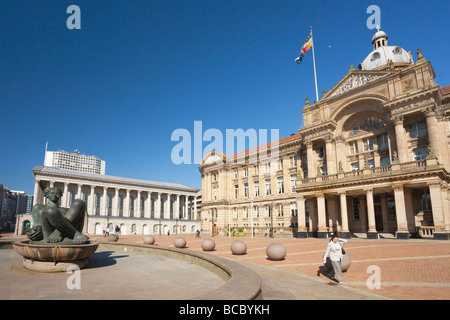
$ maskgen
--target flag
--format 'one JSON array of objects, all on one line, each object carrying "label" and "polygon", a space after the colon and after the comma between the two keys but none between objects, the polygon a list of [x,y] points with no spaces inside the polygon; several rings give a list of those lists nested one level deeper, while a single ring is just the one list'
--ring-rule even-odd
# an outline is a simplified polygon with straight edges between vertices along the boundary
[{"label": "flag", "polygon": [[311,48],[313,44],[312,42],[311,33],[310,33],[301,49],[301,51],[299,57],[295,59],[299,64],[301,63],[305,53]]}]

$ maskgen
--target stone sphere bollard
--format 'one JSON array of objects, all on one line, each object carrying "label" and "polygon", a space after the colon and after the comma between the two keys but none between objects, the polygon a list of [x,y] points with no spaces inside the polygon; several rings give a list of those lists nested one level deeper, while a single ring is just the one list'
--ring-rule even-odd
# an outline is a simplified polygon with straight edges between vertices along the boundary
[{"label": "stone sphere bollard", "polygon": [[184,238],[180,237],[179,237],[174,240],[174,246],[177,248],[184,248],[186,245],[186,240]]},{"label": "stone sphere bollard", "polygon": [[246,253],[247,249],[246,243],[240,240],[236,240],[231,244],[231,248],[232,254],[237,255],[242,255]]},{"label": "stone sphere bollard", "polygon": [[117,242],[119,238],[116,234],[111,234],[107,237],[107,241],[110,242]]},{"label": "stone sphere bollard", "polygon": [[266,252],[267,256],[269,260],[282,260],[285,258],[286,254],[286,250],[284,246],[282,244],[278,243],[272,243],[267,247]]},{"label": "stone sphere bollard", "polygon": [[211,239],[206,239],[202,241],[201,246],[204,252],[205,251],[213,251],[215,247],[215,242]]},{"label": "stone sphere bollard", "polygon": [[[347,253],[343,255],[341,262],[341,268],[342,272],[346,272],[350,267],[351,263],[351,259],[349,254]],[[329,271],[331,271],[333,267],[332,266],[331,261],[329,257],[327,257],[327,260],[325,266],[328,270]]]},{"label": "stone sphere bollard", "polygon": [[149,245],[153,245],[155,242],[155,238],[153,236],[149,235],[145,236],[143,239],[143,243]]}]

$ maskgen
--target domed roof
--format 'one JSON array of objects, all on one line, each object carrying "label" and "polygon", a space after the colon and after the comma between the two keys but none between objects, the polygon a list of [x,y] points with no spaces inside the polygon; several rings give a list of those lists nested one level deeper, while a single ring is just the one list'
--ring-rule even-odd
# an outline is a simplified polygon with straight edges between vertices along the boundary
[{"label": "domed roof", "polygon": [[411,53],[398,46],[388,46],[387,43],[388,36],[384,31],[380,31],[378,26],[377,28],[378,30],[372,38],[372,44],[374,49],[365,59],[360,65],[359,68],[361,70],[371,70],[382,69],[386,68],[390,61],[395,65],[396,64],[406,65],[413,64],[413,59]]}]

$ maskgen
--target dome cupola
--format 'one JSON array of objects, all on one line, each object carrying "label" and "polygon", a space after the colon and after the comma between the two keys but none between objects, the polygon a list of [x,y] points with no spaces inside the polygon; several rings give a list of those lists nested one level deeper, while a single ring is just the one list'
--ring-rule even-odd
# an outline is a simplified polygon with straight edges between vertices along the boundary
[{"label": "dome cupola", "polygon": [[377,31],[372,38],[372,44],[374,49],[359,66],[359,70],[381,70],[391,68],[397,68],[401,67],[408,66],[414,63],[411,52],[408,52],[402,48],[398,46],[388,46],[387,42],[388,38],[387,34],[383,31],[381,31],[379,26],[377,26]]}]

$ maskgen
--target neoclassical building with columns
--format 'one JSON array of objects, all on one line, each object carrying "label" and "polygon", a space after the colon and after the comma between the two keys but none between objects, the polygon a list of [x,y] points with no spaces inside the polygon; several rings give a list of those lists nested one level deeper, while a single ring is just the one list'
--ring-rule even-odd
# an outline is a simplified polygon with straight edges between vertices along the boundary
[{"label": "neoclassical building with columns", "polygon": [[[102,234],[108,226],[112,233],[116,225],[120,227],[122,235],[131,234],[141,235],[167,233],[169,230],[171,234],[193,233],[200,229],[200,224],[198,212],[198,199],[200,195],[200,190],[181,184],[150,181],[68,170],[44,166],[37,166],[32,169],[35,179],[34,204],[46,203],[42,192],[48,187],[56,187],[64,193],[60,201],[60,207],[69,207],[74,199],[83,199],[87,205],[87,212],[84,232],[93,235]],[[20,215],[16,227],[17,233],[22,235],[24,224],[32,219],[31,215]]]},{"label": "neoclassical building with columns", "polygon": [[[372,38],[373,49],[357,68],[352,65],[346,75],[317,101],[310,105],[308,97],[302,111],[304,126],[296,134],[266,146],[234,155],[226,155],[218,151],[212,151],[205,155],[199,167],[202,178],[202,229],[225,235],[230,228],[241,229],[248,234],[280,235],[325,237],[336,231],[343,237],[358,236],[372,238],[394,236],[398,238],[421,237],[449,240],[450,230],[450,86],[442,87],[434,81],[436,73],[419,48],[415,62],[412,54],[400,47],[388,44],[388,35],[379,29]],[[267,157],[275,145],[277,156]]]}]

